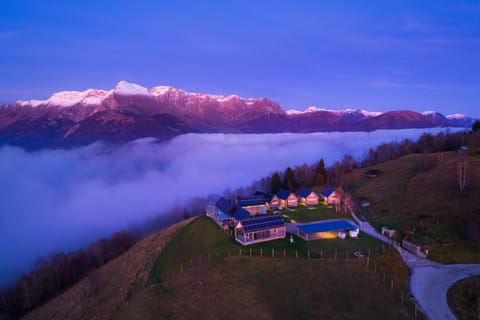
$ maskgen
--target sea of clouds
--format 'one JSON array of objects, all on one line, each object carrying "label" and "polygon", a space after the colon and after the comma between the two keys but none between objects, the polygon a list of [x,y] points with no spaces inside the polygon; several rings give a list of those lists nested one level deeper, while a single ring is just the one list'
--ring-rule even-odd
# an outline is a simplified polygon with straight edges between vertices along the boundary
[{"label": "sea of clouds", "polygon": [[348,154],[360,159],[365,155],[367,150],[384,142],[399,141],[405,138],[416,139],[424,132],[435,133],[445,129],[428,129],[388,130],[369,132],[322,133],[300,134],[285,133],[279,134],[185,134],[167,142],[159,143],[152,139],[142,139],[120,146],[109,146],[99,143],[69,150],[47,150],[28,152],[20,148],[5,146],[0,149],[0,286],[4,284],[31,268],[37,257],[59,251],[68,251],[81,247],[94,240],[166,212],[173,207],[181,206],[194,197],[202,196],[248,185],[253,181],[289,166],[314,163],[322,157],[328,165]]}]

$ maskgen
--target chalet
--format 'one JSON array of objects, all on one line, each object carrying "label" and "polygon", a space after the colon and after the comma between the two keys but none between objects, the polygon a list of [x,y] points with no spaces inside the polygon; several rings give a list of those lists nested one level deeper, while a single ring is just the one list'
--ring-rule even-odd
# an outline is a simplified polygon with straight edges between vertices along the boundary
[{"label": "chalet", "polygon": [[266,208],[267,210],[271,210],[278,209],[278,208],[280,205],[280,200],[277,195],[270,195],[266,193],[258,191],[257,190],[254,194],[254,196],[263,196],[266,200]]},{"label": "chalet", "polygon": [[235,240],[244,245],[248,245],[256,243],[285,238],[286,234],[286,228],[283,219],[280,215],[271,215],[267,216],[257,216],[244,219],[236,223],[235,228]]},{"label": "chalet", "polygon": [[323,200],[328,204],[332,204],[339,203],[340,201],[340,197],[332,187],[327,187],[326,189],[322,191],[320,195],[322,199]]},{"label": "chalet", "polygon": [[298,193],[298,202],[304,205],[310,206],[311,205],[318,205],[319,201],[319,196],[314,192],[310,189],[306,188],[302,188]]},{"label": "chalet", "polygon": [[280,189],[277,193],[280,203],[280,206],[285,207],[296,207],[298,204],[297,198],[295,194],[289,191],[284,189]]},{"label": "chalet", "polygon": [[266,197],[258,195],[254,195],[256,196],[246,198],[238,199],[237,201],[237,205],[243,208],[248,211],[251,215],[262,214],[266,214],[267,208],[267,202]]}]

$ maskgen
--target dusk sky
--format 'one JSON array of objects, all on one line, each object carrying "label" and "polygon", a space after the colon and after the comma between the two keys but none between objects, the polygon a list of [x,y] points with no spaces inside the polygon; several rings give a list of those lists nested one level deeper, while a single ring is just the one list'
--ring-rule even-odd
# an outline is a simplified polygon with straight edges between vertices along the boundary
[{"label": "dusk sky", "polygon": [[0,103],[9,103],[21,99],[46,99],[55,91],[95,88],[110,89],[121,79],[147,86],[170,85],[190,91],[249,97],[267,97],[281,104],[284,109],[303,109],[312,105],[328,108],[362,108],[374,111],[409,109],[417,111],[436,110],[446,114],[458,112],[480,117],[480,1],[209,1],[40,1],[0,0]]}]

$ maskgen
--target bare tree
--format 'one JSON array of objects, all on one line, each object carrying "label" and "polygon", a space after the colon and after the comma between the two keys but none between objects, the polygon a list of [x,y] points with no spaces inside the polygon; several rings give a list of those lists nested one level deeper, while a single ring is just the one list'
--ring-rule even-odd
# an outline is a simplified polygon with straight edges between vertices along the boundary
[{"label": "bare tree", "polygon": [[470,162],[468,158],[467,157],[463,157],[457,160],[457,180],[460,191],[463,191],[468,183],[470,178]]}]

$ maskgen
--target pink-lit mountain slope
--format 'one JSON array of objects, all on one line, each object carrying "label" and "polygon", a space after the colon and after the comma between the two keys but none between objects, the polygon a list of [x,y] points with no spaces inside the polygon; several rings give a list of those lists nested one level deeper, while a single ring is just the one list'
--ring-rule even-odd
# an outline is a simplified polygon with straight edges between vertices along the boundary
[{"label": "pink-lit mountain slope", "polygon": [[167,139],[180,134],[192,132],[217,133],[264,133],[287,132],[348,131],[362,131],[380,129],[416,128],[442,126],[469,126],[474,119],[461,115],[444,116],[437,113],[428,113],[422,114],[410,111],[395,111],[383,113],[352,109],[340,110],[330,110],[311,107],[304,111],[289,110],[285,112],[279,104],[265,98],[244,98],[234,95],[226,96],[188,92],[168,86],[159,86],[148,89],[136,84],[121,81],[111,90],[89,89],[85,91],[66,91],[53,94],[48,100],[28,100],[0,106],[0,144],[18,145],[31,149],[50,147],[69,147],[87,144],[99,140],[118,143],[144,137]]}]

